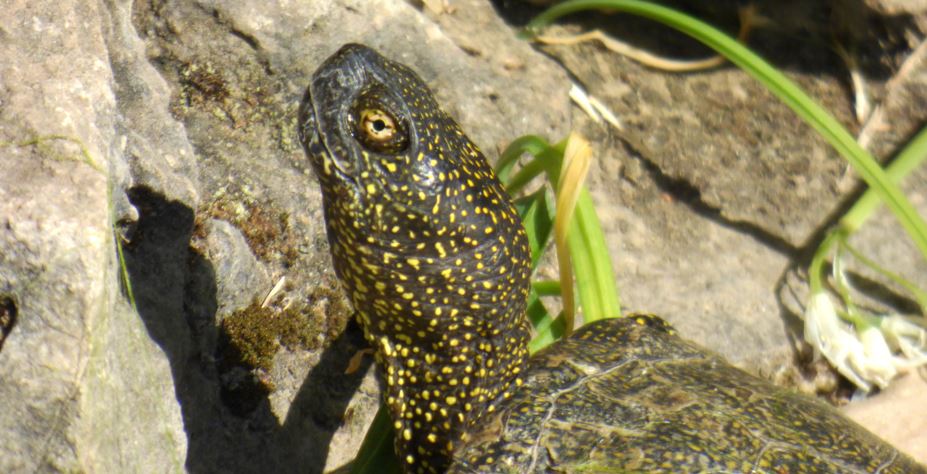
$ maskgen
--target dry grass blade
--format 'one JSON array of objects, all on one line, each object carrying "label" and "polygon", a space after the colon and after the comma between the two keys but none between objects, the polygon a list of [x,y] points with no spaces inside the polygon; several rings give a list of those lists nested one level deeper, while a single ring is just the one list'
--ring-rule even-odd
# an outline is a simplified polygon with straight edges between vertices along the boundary
[{"label": "dry grass blade", "polygon": [[588,172],[591,161],[592,154],[590,145],[584,138],[574,131],[568,138],[557,188],[556,214],[554,222],[555,243],[559,269],[565,321],[565,336],[569,335],[574,327],[575,319],[574,311],[575,305],[575,297],[573,287],[572,263],[567,242],[570,225],[579,195]]},{"label": "dry grass blade", "polygon": [[[696,60],[683,60],[661,57],[609,36],[598,29],[570,36],[556,36],[542,35],[535,38],[540,43],[555,45],[572,45],[590,41],[598,41],[609,50],[630,58],[648,67],[669,72],[688,72],[699,71],[714,68],[726,62],[724,56],[716,55],[708,58]],[[746,42],[752,29],[769,24],[769,20],[759,14],[754,5],[748,5],[739,9],[740,27],[737,38],[741,42]]]}]

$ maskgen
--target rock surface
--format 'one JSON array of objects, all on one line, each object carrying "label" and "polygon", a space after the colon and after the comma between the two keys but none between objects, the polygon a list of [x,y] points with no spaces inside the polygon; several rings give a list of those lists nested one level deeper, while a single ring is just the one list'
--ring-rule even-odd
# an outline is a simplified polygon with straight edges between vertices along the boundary
[{"label": "rock surface", "polygon": [[[451,1],[445,11],[423,11],[416,1],[358,0],[290,2],[165,0],[84,2],[14,0],[0,15],[0,238],[0,400],[0,472],[321,472],[350,461],[374,412],[378,393],[368,359],[347,375],[348,360],[365,347],[331,271],[317,187],[295,139],[295,111],[312,70],[344,42],[363,42],[412,67],[435,89],[438,99],[491,158],[513,138],[530,133],[558,140],[575,126],[599,149],[589,182],[609,243],[625,307],[663,314],[693,339],[754,370],[770,374],[793,369],[797,316],[776,291],[789,268],[805,265],[802,255],[854,184],[829,149],[751,79],[729,66],[684,76],[657,72],[592,45],[547,48],[586,88],[618,113],[626,129],[620,132],[592,122],[568,102],[570,79],[562,67],[516,38],[507,23],[527,14],[473,0]],[[923,45],[908,45],[895,77],[872,77],[882,108],[861,130],[880,158],[890,156],[925,120],[923,108],[911,107],[927,95]],[[853,127],[843,69],[825,48],[813,49],[783,66],[844,122]],[[909,243],[897,243],[891,217],[880,216],[856,243],[922,283],[927,270]],[[630,22],[623,34],[694,55],[704,53],[651,26]],[[923,172],[905,185],[921,210],[926,210]],[[774,53],[785,48],[772,33],[759,41]]]},{"label": "rock surface", "polygon": [[16,318],[0,350],[0,395],[5,403],[0,418],[0,472],[159,472],[183,470],[187,444],[168,360],[123,296],[111,217],[117,207],[126,178],[124,118],[116,85],[119,79],[111,66],[112,12],[100,3],[19,1],[7,4],[3,14],[0,53],[0,166],[4,171],[0,176],[0,294],[15,307]]}]

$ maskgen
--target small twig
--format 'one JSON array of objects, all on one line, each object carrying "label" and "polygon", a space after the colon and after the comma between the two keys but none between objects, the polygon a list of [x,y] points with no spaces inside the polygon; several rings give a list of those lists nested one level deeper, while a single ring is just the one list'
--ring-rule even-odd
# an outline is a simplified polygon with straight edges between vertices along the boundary
[{"label": "small twig", "polygon": [[867,93],[866,81],[860,69],[855,55],[850,52],[842,45],[838,43],[834,45],[834,49],[847,66],[851,80],[854,98],[854,110],[856,118],[859,123],[864,123],[872,111],[872,106]]},{"label": "small twig", "polygon": [[[584,42],[598,40],[609,50],[621,54],[649,67],[670,72],[690,72],[704,70],[719,66],[726,61],[722,55],[716,55],[708,58],[697,60],[681,60],[661,57],[608,36],[600,30],[596,29],[591,31],[571,36],[551,36],[543,35],[536,37],[537,41],[545,44],[562,45],[572,45]],[[750,32],[753,28],[770,24],[769,20],[759,14],[754,5],[748,5],[738,10],[741,24],[737,39],[741,42],[746,42]]]},{"label": "small twig", "polygon": [[368,355],[373,355],[375,351],[371,348],[366,348],[358,351],[349,359],[348,365],[344,372],[345,375],[349,375],[357,372],[360,368],[364,357]]},{"label": "small twig", "polygon": [[276,295],[282,290],[286,280],[286,276],[282,276],[277,282],[274,286],[269,292],[263,300],[261,306],[262,308],[266,308]]},{"label": "small twig", "polygon": [[618,130],[623,130],[621,123],[612,111],[603,103],[594,97],[587,94],[581,87],[574,83],[569,92],[570,97],[595,123],[600,123],[603,119]]}]

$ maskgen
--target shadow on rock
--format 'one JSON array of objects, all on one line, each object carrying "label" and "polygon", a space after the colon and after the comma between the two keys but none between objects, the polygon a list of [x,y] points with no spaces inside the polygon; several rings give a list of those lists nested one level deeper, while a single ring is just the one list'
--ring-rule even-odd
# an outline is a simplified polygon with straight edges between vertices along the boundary
[{"label": "shadow on rock", "polygon": [[353,319],[346,328],[321,355],[320,359],[307,376],[291,405],[285,421],[279,433],[278,442],[293,464],[288,467],[290,471],[303,473],[322,474],[327,459],[332,434],[350,414],[346,413],[349,401],[360,385],[372,361],[372,357],[364,357],[362,365],[349,374],[345,373],[354,354],[368,346],[357,323]]},{"label": "shadow on rock", "polygon": [[226,372],[221,371],[224,353],[220,347],[227,338],[216,321],[217,286],[214,268],[191,244],[195,217],[193,209],[145,187],[135,187],[128,192],[130,200],[139,212],[138,222],[125,249],[125,261],[139,314],[149,334],[168,357],[188,442],[186,469],[192,473],[323,472],[333,431],[342,423],[349,400],[360,384],[370,362],[351,375],[344,375],[350,357],[365,345],[359,329],[353,324],[322,353],[319,364],[313,368],[300,389],[283,424],[272,412],[267,391],[250,386],[230,386]]}]

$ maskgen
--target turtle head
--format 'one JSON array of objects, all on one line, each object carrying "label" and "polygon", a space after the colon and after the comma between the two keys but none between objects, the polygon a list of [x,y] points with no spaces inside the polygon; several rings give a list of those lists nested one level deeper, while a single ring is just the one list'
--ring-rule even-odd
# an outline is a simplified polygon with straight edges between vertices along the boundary
[{"label": "turtle head", "polygon": [[[344,214],[358,221],[368,235],[384,239],[402,239],[401,235],[377,236],[384,226],[426,230],[440,228],[438,212],[463,206],[455,201],[471,199],[486,171],[491,171],[476,148],[453,121],[439,107],[421,79],[406,66],[389,60],[370,48],[357,44],[347,44],[325,61],[314,74],[299,112],[299,138],[322,185],[326,205],[347,207]],[[457,186],[462,174],[472,173],[470,192]],[[389,222],[390,218],[406,220],[411,215],[412,222]],[[480,220],[475,214],[469,221]]]},{"label": "turtle head", "polygon": [[411,70],[362,45],[346,45],[316,70],[299,113],[299,136],[321,185],[333,264],[348,293],[369,342],[377,349],[377,361],[386,381],[386,398],[397,432],[397,448],[404,463],[426,470],[441,471],[454,446],[473,421],[513,384],[527,357],[528,326],[524,314],[530,274],[530,256],[526,234],[511,202],[485,158],[451,118],[441,110],[423,81]]},{"label": "turtle head", "polygon": [[[424,82],[408,67],[387,59],[366,46],[349,43],[324,62],[314,74],[299,113],[299,137],[321,184],[334,265],[360,312],[369,316],[365,324],[382,328],[375,332],[397,335],[408,329],[445,329],[461,311],[492,326],[506,322],[499,314],[512,301],[523,303],[527,293],[530,264],[526,234],[509,199],[483,155],[454,122],[440,109]],[[421,314],[425,305],[438,314]]]}]

